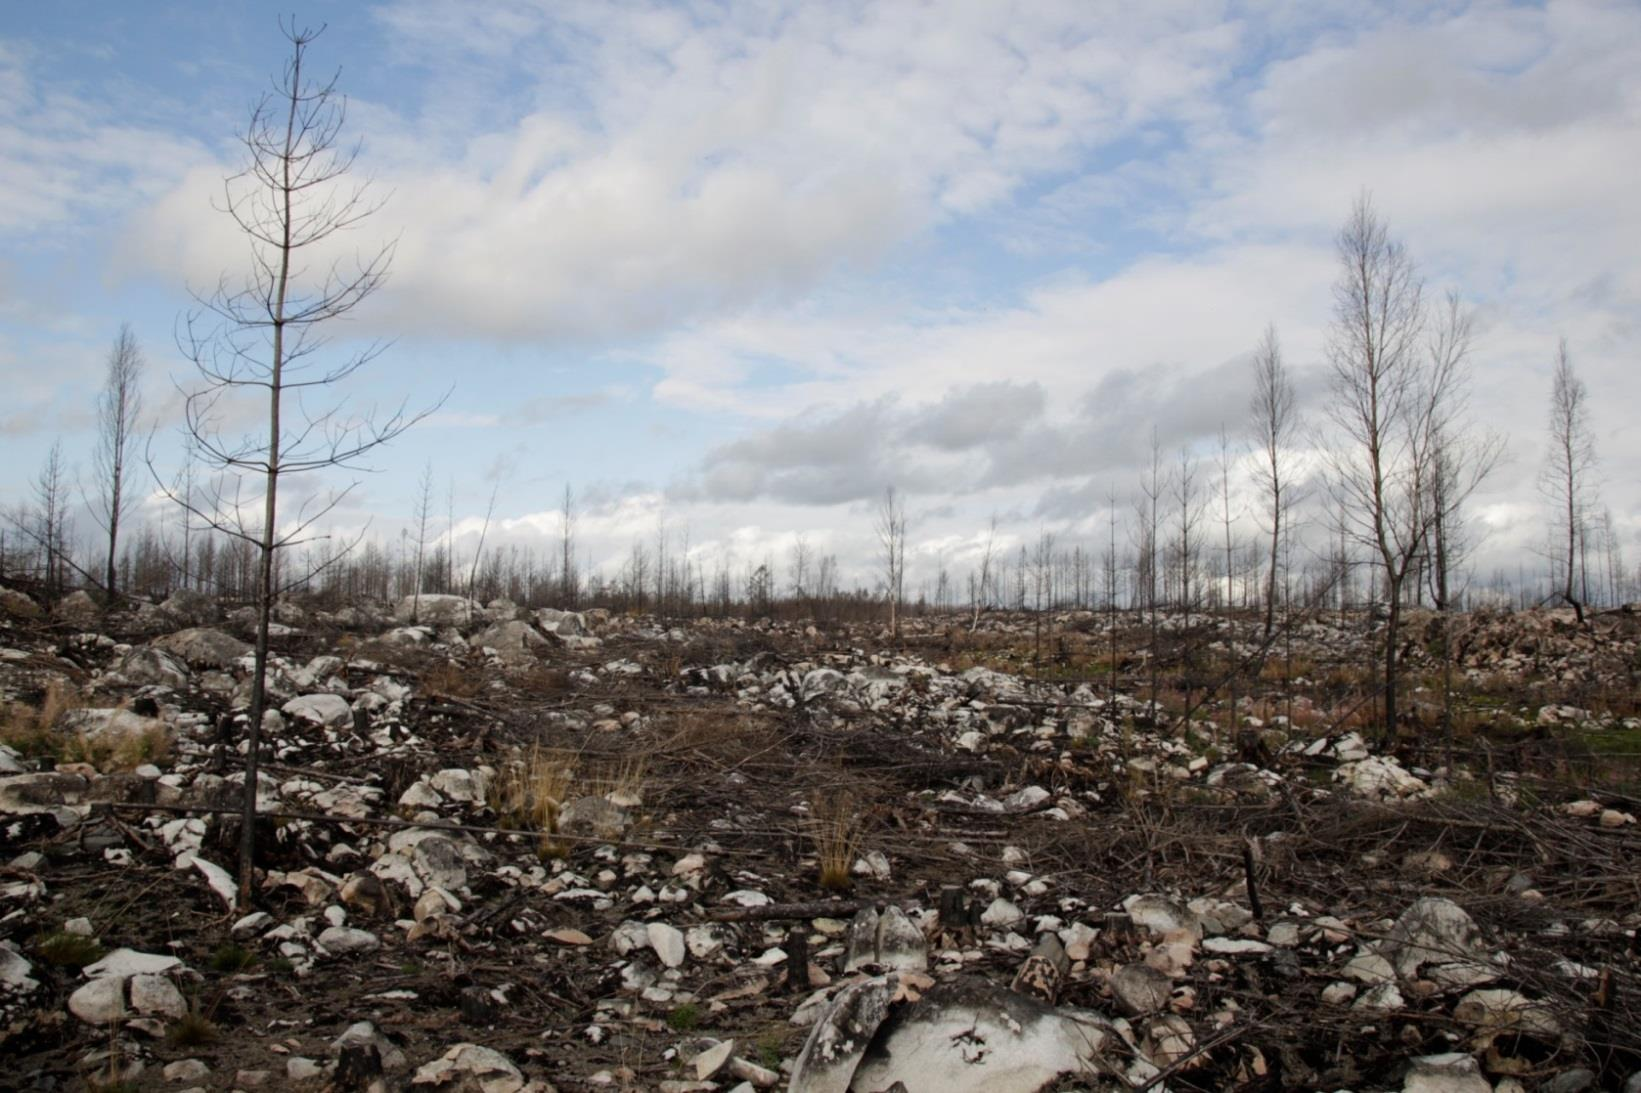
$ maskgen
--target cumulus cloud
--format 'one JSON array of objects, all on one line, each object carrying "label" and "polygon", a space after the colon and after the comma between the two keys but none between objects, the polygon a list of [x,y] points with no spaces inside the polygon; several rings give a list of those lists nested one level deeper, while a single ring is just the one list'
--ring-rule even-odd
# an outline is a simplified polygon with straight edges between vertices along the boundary
[{"label": "cumulus cloud", "polygon": [[[475,11],[418,1],[384,6],[381,16],[403,58],[444,72],[414,111],[364,107],[394,200],[376,228],[400,237],[394,292],[376,318],[399,329],[511,338],[626,336],[760,302],[792,300],[840,269],[872,266],[894,246],[952,218],[968,217],[1006,201],[1031,179],[1073,166],[1079,154],[1201,107],[1200,95],[1227,74],[1238,42],[1234,23],[1191,8],[1109,12],[1082,5],[797,5],[773,11],[735,6],[711,13],[648,5],[499,5]],[[205,171],[133,220],[127,255],[186,273],[197,284],[225,266],[224,239],[189,235],[211,180]],[[482,117],[451,75],[469,74],[491,88],[499,67],[536,74],[536,85],[498,88],[504,118]],[[464,122],[477,123],[456,148],[450,137]]]}]

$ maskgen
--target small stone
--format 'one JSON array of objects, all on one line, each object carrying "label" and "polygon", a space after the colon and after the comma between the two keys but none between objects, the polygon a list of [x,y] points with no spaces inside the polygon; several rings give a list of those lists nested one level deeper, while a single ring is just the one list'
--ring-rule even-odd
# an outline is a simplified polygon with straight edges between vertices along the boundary
[{"label": "small stone", "polygon": [[440,1058],[419,1067],[411,1081],[412,1086],[430,1086],[440,1089],[452,1087],[473,1089],[488,1093],[516,1093],[525,1086],[523,1076],[507,1057],[492,1049],[470,1043],[453,1046]]},{"label": "small stone", "polygon": [[1109,978],[1108,985],[1120,1009],[1129,1017],[1139,1017],[1160,1011],[1167,1006],[1172,990],[1172,982],[1169,977],[1145,964],[1129,964],[1121,968]]},{"label": "small stone", "polygon": [[67,1004],[70,1012],[81,1021],[96,1026],[105,1026],[121,1020],[125,1015],[124,997],[126,978],[122,976],[104,976],[95,979],[77,989],[70,997]]},{"label": "small stone", "polygon": [[1323,1003],[1331,1005],[1343,1005],[1354,999],[1358,989],[1355,984],[1341,981],[1335,981],[1324,988],[1320,996]]},{"label": "small stone", "polygon": [[742,1080],[740,1085],[733,1088],[730,1093],[740,1090],[749,1093],[747,1085],[760,1089],[772,1088],[780,1082],[780,1074],[740,1057],[731,1059],[728,1070],[732,1076]]},{"label": "small stone", "polygon": [[737,1043],[732,1039],[717,1043],[694,1057],[692,1061],[697,1080],[706,1081],[714,1078],[726,1067]]},{"label": "small stone", "polygon": [[683,933],[667,923],[651,922],[646,927],[649,944],[666,967],[676,968],[682,965],[688,953]]},{"label": "small stone", "polygon": [[1492,1087],[1481,1073],[1476,1060],[1469,1054],[1457,1052],[1417,1057],[1409,1061],[1409,1069],[1402,1088],[1402,1093],[1492,1093]]},{"label": "small stone", "polygon": [[271,914],[261,911],[257,911],[242,917],[231,926],[230,933],[233,938],[240,940],[256,936],[273,926],[275,921]]},{"label": "small stone", "polygon": [[320,1064],[312,1059],[300,1056],[290,1056],[286,1062],[286,1075],[288,1080],[297,1082],[312,1080],[323,1076],[324,1070]]},{"label": "small stone", "polygon": [[211,1073],[210,1068],[204,1061],[196,1058],[172,1061],[164,1066],[162,1073],[166,1080],[176,1082],[202,1079]]},{"label": "small stone", "polygon": [[376,951],[380,946],[380,941],[377,936],[367,931],[343,926],[331,926],[322,931],[317,940],[320,946],[326,951],[334,955],[353,954]]},{"label": "small stone", "polygon": [[163,974],[182,966],[182,961],[174,956],[143,953],[121,947],[96,962],[85,967],[82,972],[89,978],[97,978],[106,976],[122,978],[138,974]]},{"label": "small stone", "polygon": [[1024,919],[1024,913],[1013,903],[1003,898],[999,897],[992,902],[981,916],[981,922],[987,925],[1000,927],[1012,925]]},{"label": "small stone", "polygon": [[178,988],[167,977],[156,975],[138,975],[131,978],[129,987],[131,1007],[138,1013],[176,1019],[182,1018],[187,1012],[187,1003]]}]

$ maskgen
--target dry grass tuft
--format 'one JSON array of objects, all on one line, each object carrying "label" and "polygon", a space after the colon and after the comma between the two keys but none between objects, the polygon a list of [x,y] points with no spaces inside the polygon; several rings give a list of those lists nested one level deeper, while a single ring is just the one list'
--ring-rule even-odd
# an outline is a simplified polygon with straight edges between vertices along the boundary
[{"label": "dry grass tuft", "polygon": [[38,707],[24,703],[9,703],[0,709],[0,742],[9,745],[25,756],[32,758],[57,757],[62,741],[61,735],[54,730],[55,723],[66,713],[84,705],[83,700],[77,692],[59,681],[54,680],[49,683]]},{"label": "dry grass tuft", "polygon": [[630,808],[643,804],[649,757],[642,755],[630,755],[617,759],[613,759],[588,768],[584,777],[588,794],[605,796],[615,803]]},{"label": "dry grass tuft", "polygon": [[811,836],[815,844],[820,886],[827,891],[842,892],[852,888],[851,868],[862,846],[863,836],[858,808],[854,799],[845,793],[837,792],[817,797],[812,807],[810,820]]},{"label": "dry grass tuft", "polygon": [[171,755],[172,739],[168,727],[158,723],[146,723],[137,728],[74,731],[58,727],[67,715],[86,706],[81,694],[55,680],[47,688],[38,706],[13,702],[0,711],[0,741],[28,758],[49,760],[55,764],[84,763],[103,773],[129,771],[146,763],[161,763]]},{"label": "dry grass tuft", "polygon": [[58,758],[60,763],[87,763],[102,773],[127,772],[145,764],[161,764],[170,757],[173,742],[169,730],[163,725],[155,724],[139,730],[125,731],[110,730],[97,733],[78,733],[62,737]]},{"label": "dry grass tuft", "polygon": [[422,670],[421,681],[424,690],[428,696],[461,699],[471,699],[480,692],[482,685],[482,673],[473,670],[455,661],[445,660]]},{"label": "dry grass tuft", "polygon": [[488,791],[489,803],[498,816],[500,824],[540,833],[542,856],[564,856],[569,848],[557,838],[559,817],[577,782],[578,758],[572,753],[540,748],[538,744],[526,756],[506,764],[492,782]]}]

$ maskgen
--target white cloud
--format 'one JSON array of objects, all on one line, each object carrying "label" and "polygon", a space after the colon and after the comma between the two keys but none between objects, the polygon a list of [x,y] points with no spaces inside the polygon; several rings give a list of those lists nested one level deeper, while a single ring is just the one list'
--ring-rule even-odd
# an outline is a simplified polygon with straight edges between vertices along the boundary
[{"label": "white cloud", "polygon": [[[995,207],[1031,178],[1074,167],[1080,154],[1152,123],[1200,111],[1200,96],[1224,75],[1236,45],[1236,27],[1191,5],[1099,14],[1082,5],[798,5],[770,16],[741,7],[712,14],[635,6],[513,5],[477,14],[456,14],[444,4],[391,5],[382,15],[407,56],[465,73],[505,63],[541,82],[512,118],[490,119],[451,156],[447,135],[475,106],[438,100],[449,83],[440,80],[418,112],[364,108],[393,199],[374,230],[401,234],[393,292],[376,318],[400,330],[523,339],[631,335],[760,303],[796,299],[841,269],[871,268],[894,246],[940,223]],[[220,230],[195,232],[211,178],[194,176],[134,222],[130,252],[205,284],[238,260]],[[425,113],[434,122],[431,142],[415,139]]]}]

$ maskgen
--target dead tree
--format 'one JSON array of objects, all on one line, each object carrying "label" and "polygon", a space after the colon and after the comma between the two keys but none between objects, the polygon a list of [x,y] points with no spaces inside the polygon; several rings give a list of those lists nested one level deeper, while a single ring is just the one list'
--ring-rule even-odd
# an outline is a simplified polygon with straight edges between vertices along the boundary
[{"label": "dead tree", "polygon": [[419,621],[419,602],[423,588],[424,574],[423,570],[425,550],[428,542],[428,526],[431,515],[432,493],[432,462],[428,460],[418,481],[417,503],[413,515],[416,525],[416,550],[413,575],[412,609],[409,622],[415,626]]},{"label": "dead tree", "polygon": [[1257,440],[1259,455],[1255,474],[1266,500],[1266,511],[1270,533],[1270,544],[1265,586],[1264,639],[1268,642],[1274,630],[1279,568],[1279,546],[1283,538],[1286,517],[1293,504],[1290,492],[1288,455],[1298,425],[1295,392],[1283,359],[1275,327],[1268,326],[1254,357],[1255,386],[1249,409],[1250,430]]},{"label": "dead tree", "polygon": [[117,594],[117,550],[120,527],[133,502],[128,475],[136,450],[137,428],[142,409],[141,380],[143,360],[130,325],[123,323],[108,356],[104,384],[97,401],[97,445],[94,458],[96,480],[90,492],[83,490],[88,510],[107,536],[107,556],[104,569],[103,590],[110,604]]},{"label": "dead tree", "polygon": [[1541,473],[1541,488],[1556,506],[1556,525],[1564,534],[1564,553],[1559,560],[1563,563],[1559,592],[1562,599],[1573,607],[1580,623],[1584,621],[1585,596],[1577,578],[1582,543],[1585,538],[1591,474],[1597,459],[1588,421],[1587,388],[1574,372],[1564,337],[1559,344],[1553,375],[1549,426],[1550,440],[1546,463]]},{"label": "dead tree", "polygon": [[1371,552],[1385,598],[1386,614],[1381,654],[1385,741],[1393,740],[1397,727],[1398,657],[1402,601],[1412,567],[1422,556],[1434,510],[1430,500],[1433,481],[1436,428],[1452,395],[1445,376],[1428,366],[1420,344],[1425,328],[1423,286],[1414,264],[1401,243],[1393,240],[1366,195],[1359,198],[1336,241],[1342,272],[1335,286],[1334,317],[1327,345],[1332,393],[1328,413],[1339,433],[1339,443],[1328,451],[1328,484],[1341,532]]},{"label": "dead tree", "polygon": [[43,594],[49,602],[66,591],[69,569],[78,569],[72,562],[70,546],[71,531],[68,516],[68,492],[67,473],[63,464],[60,441],[55,441],[33,483],[34,505],[32,512],[23,512],[10,520],[36,547]]},{"label": "dead tree", "polygon": [[574,531],[575,517],[572,488],[566,482],[562,499],[561,516],[561,551],[560,596],[563,609],[573,610],[576,605],[578,589],[575,572],[574,553]]},{"label": "dead tree", "polygon": [[891,485],[886,489],[877,511],[874,527],[880,547],[888,605],[891,636],[898,641],[900,634],[900,621],[899,608],[903,595],[907,521],[903,500]]},{"label": "dead tree", "polygon": [[[316,537],[312,530],[354,487],[314,495],[280,523],[280,483],[334,468],[361,469],[363,456],[396,437],[435,408],[409,413],[403,405],[387,416],[348,414],[340,397],[327,409],[315,409],[314,402],[380,354],[379,343],[327,364],[319,359],[328,325],[344,318],[381,286],[392,258],[391,242],[345,265],[310,268],[311,256],[324,255],[336,236],[378,211],[366,184],[346,181],[359,148],[339,146],[346,108],[334,79],[315,84],[304,69],[308,47],[322,31],[302,28],[281,23],[292,50],[282,76],[254,109],[242,138],[247,166],[225,180],[221,207],[246,239],[250,261],[243,277],[223,276],[210,294],[194,294],[199,308],[188,316],[179,342],[198,372],[199,383],[184,399],[184,430],[205,464],[216,472],[205,499],[171,497],[210,527],[244,544],[256,554],[256,642],[247,729],[238,875],[241,903],[250,903],[253,880],[256,804],[270,619],[276,593],[276,555]],[[223,436],[222,421],[244,405],[260,406],[266,430],[236,438]]]},{"label": "dead tree", "polygon": [[992,573],[997,525],[997,518],[994,513],[990,518],[978,576],[971,575],[970,583],[971,605],[971,632],[977,631],[979,619],[987,601],[993,579]]}]

